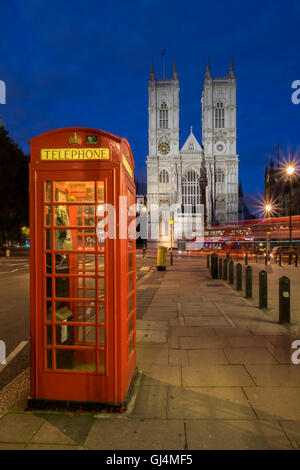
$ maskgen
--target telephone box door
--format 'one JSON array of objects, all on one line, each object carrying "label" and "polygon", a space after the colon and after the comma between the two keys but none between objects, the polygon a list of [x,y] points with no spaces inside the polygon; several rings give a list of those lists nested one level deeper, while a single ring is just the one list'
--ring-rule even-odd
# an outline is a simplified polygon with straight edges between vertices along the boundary
[{"label": "telephone box door", "polygon": [[113,204],[113,170],[96,171],[78,171],[68,172],[64,171],[38,172],[36,183],[36,254],[36,272],[38,287],[35,300],[37,305],[36,332],[36,397],[48,399],[105,402],[115,402],[114,337],[114,297],[113,293],[114,269],[113,238],[108,238],[106,222],[107,213],[104,204]]}]

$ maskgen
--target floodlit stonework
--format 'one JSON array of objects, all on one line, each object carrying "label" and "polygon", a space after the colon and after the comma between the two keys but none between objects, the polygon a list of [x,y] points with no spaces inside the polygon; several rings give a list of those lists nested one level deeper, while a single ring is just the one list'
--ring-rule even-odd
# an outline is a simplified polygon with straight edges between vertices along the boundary
[{"label": "floodlit stonework", "polygon": [[[180,90],[176,62],[174,64],[172,78],[156,78],[153,63],[151,69],[148,87],[149,103],[149,153],[147,157],[147,199],[148,211],[153,204],[157,204],[161,213],[171,207],[170,217],[175,219],[174,231],[175,236],[184,214],[190,213],[193,218],[205,208],[205,217],[206,225],[215,225],[238,220],[238,156],[236,152],[236,78],[231,60],[228,74],[223,78],[212,78],[209,62],[206,69],[202,94],[202,145],[195,136],[191,127],[190,135],[180,149],[179,132],[180,127],[179,116],[179,94]],[[170,243],[170,231],[168,225],[159,221],[159,242]],[[149,238],[153,239],[150,228]],[[187,239],[179,236],[179,240]]]}]

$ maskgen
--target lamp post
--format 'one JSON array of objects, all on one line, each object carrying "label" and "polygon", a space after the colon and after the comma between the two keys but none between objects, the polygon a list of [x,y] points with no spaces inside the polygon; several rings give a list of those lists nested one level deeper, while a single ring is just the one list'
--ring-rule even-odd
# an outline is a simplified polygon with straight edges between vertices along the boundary
[{"label": "lamp post", "polygon": [[[268,230],[266,233],[266,265],[269,260],[270,246],[270,233]],[[267,215],[267,219],[269,219],[273,208],[272,208],[271,204],[267,203],[266,205],[265,203],[265,212]]]},{"label": "lamp post", "polygon": [[[145,258],[146,252],[146,240],[145,235],[142,231],[143,239],[143,258]],[[146,223],[148,223],[147,218],[146,216],[147,210],[146,206],[144,206],[142,208],[142,212],[144,218],[145,216],[146,220]],[[145,223],[144,221],[143,219],[143,223]],[[148,232],[146,231],[145,231],[146,233]]]},{"label": "lamp post", "polygon": [[289,260],[289,264],[292,264],[292,179],[295,171],[295,167],[291,164],[289,164],[286,168],[286,172],[289,182]]},{"label": "lamp post", "polygon": [[172,217],[170,220],[171,242],[171,246],[170,261],[171,266],[173,266],[173,237],[174,221]]}]

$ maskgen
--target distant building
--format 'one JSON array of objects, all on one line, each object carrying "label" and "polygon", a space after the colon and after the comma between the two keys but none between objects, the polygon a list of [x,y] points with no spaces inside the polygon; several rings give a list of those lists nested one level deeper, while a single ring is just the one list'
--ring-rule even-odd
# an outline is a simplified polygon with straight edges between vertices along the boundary
[{"label": "distant building", "polygon": [[[265,171],[265,192],[264,190],[265,203],[269,203],[276,207],[276,216],[289,216],[290,198],[290,184],[283,170],[279,165],[275,166],[272,159],[269,167],[267,164]],[[292,184],[292,215],[300,215],[300,176],[294,176]]]},{"label": "distant building", "polygon": [[255,218],[253,214],[251,214],[245,202],[241,182],[239,185],[239,190],[238,209],[238,219],[241,220],[250,220]]},{"label": "distant building", "polygon": [[[225,77],[215,79],[211,74],[209,62],[206,69],[201,100],[202,104],[202,144],[196,139],[192,128],[183,146],[179,142],[179,131],[180,127],[179,114],[179,80],[175,61],[172,78],[156,78],[153,63],[151,69],[148,88],[149,100],[149,152],[147,158],[147,205],[157,204],[160,208],[174,206],[178,206],[177,216],[178,224],[184,219],[183,215],[190,212],[196,216],[200,211],[200,205],[205,207],[205,223],[212,224],[229,222],[238,220],[238,156],[236,152],[236,77],[231,60],[229,69]],[[159,222],[159,241],[168,245],[170,241],[169,229],[165,230],[163,223]],[[176,232],[176,220],[173,226]]]}]

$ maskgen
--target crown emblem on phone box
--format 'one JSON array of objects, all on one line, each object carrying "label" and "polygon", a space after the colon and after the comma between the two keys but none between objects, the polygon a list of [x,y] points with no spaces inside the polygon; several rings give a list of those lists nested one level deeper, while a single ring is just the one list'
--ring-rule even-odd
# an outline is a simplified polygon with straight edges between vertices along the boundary
[{"label": "crown emblem on phone box", "polygon": [[82,142],[82,138],[78,135],[77,134],[75,131],[73,135],[69,137],[68,142],[71,145],[80,145]]}]

